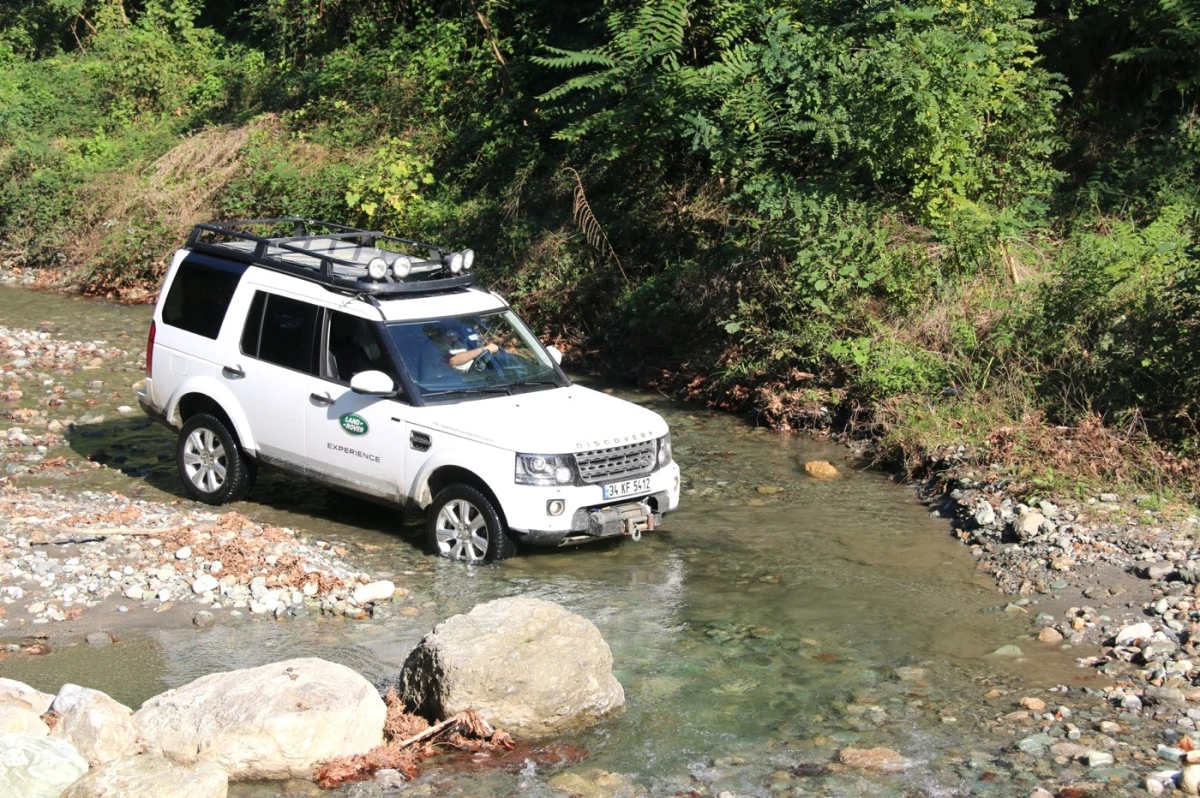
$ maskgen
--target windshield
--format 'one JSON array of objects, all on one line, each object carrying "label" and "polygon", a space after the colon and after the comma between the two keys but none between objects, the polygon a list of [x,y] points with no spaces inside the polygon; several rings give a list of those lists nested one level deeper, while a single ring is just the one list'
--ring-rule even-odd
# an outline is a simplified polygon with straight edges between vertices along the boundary
[{"label": "windshield", "polygon": [[477,394],[509,393],[565,385],[550,358],[532,334],[511,310],[502,310],[422,321],[388,323],[387,328],[401,355],[406,370],[424,397],[461,397]]}]

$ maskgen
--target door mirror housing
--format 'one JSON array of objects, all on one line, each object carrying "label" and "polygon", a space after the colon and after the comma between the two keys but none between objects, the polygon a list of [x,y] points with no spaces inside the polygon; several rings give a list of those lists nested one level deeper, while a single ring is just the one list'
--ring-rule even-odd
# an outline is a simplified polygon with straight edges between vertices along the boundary
[{"label": "door mirror housing", "polygon": [[551,357],[557,365],[561,365],[563,357],[562,352],[555,346],[551,345],[546,348]]},{"label": "door mirror housing", "polygon": [[372,396],[391,397],[397,393],[394,381],[384,372],[376,370],[370,370],[354,374],[350,382],[350,389],[355,393]]}]

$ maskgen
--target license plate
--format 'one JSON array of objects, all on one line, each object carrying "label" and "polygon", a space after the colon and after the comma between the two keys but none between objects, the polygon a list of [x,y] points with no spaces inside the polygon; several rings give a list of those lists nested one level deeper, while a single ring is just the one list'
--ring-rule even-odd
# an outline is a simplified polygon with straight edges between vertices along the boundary
[{"label": "license plate", "polygon": [[645,478],[629,480],[623,482],[607,484],[603,486],[603,495],[605,499],[619,498],[639,494],[650,492],[650,477]]}]

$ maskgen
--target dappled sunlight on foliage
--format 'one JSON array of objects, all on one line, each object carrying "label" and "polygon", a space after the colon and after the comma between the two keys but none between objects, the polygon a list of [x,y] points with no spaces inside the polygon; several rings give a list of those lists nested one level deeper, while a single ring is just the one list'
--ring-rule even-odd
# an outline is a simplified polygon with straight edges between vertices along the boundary
[{"label": "dappled sunlight on foliage", "polygon": [[[510,0],[251,0],[15,0],[0,7],[0,261],[91,292],[145,300],[190,223],[209,217],[304,216],[370,226],[405,237],[473,247],[483,281],[505,291],[543,336],[569,351],[574,368],[617,371],[690,398],[756,414],[777,429],[812,427],[875,436],[882,456],[899,463],[958,438],[988,447],[986,428],[1070,430],[1070,458],[1016,446],[1067,471],[1109,473],[1114,450],[1150,482],[1188,483],[1200,438],[1200,277],[1195,256],[1200,207],[1200,74],[1197,0],[927,2],[850,4],[828,0],[594,0],[576,5]],[[1115,450],[1097,445],[1097,429],[1119,436]]]}]

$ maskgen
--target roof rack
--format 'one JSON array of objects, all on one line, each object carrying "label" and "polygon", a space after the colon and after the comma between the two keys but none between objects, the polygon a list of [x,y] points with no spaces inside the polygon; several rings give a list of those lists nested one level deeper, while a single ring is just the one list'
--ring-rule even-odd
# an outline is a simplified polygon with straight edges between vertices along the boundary
[{"label": "roof rack", "polygon": [[[336,290],[375,296],[434,292],[470,286],[474,281],[471,250],[456,252],[421,242],[317,220],[288,217],[215,222],[194,225],[187,244],[189,249],[270,269],[324,284]],[[382,277],[371,277],[367,265],[381,258],[386,265]],[[251,233],[245,228],[259,228],[262,233],[284,233],[270,237]],[[425,257],[408,254],[423,249]],[[457,268],[451,268],[457,256]]]}]

